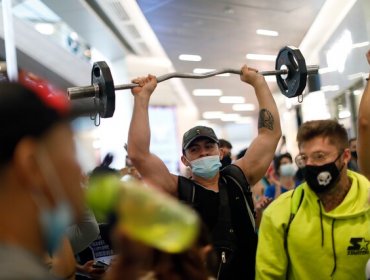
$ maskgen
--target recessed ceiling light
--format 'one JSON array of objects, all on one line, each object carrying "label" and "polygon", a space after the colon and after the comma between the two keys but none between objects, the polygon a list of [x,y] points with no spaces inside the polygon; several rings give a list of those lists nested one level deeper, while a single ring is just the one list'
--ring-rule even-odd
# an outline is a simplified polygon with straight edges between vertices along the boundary
[{"label": "recessed ceiling light", "polygon": [[245,104],[234,104],[232,107],[233,110],[236,111],[254,111],[255,109],[255,105],[251,103],[247,103]]},{"label": "recessed ceiling light", "polygon": [[236,121],[240,119],[240,115],[238,114],[223,114],[220,119],[223,121]]},{"label": "recessed ceiling light", "polygon": [[198,68],[197,68],[195,68],[194,70],[193,68],[193,73],[198,74],[202,74],[215,71],[215,69]]},{"label": "recessed ceiling light", "polygon": [[245,124],[252,123],[254,119],[252,118],[254,117],[241,117],[235,121],[237,122],[235,123],[240,124]]},{"label": "recessed ceiling light", "polygon": [[266,36],[271,36],[275,37],[279,35],[280,34],[276,31],[270,30],[261,29],[257,29],[259,30],[256,30],[256,34]]},{"label": "recessed ceiling light", "polygon": [[51,35],[55,32],[55,28],[53,24],[49,23],[38,23],[33,27],[40,33],[46,35]]},{"label": "recessed ceiling light", "polygon": [[225,114],[221,111],[207,111],[203,113],[202,116],[205,119],[218,119],[220,118]]},{"label": "recessed ceiling light", "polygon": [[367,74],[363,72],[358,72],[360,73],[351,74],[346,77],[350,80],[352,80],[361,78],[365,78],[367,75]]},{"label": "recessed ceiling light", "polygon": [[248,54],[247,53],[246,58],[252,60],[271,61],[276,61],[276,55],[272,55],[256,54]]},{"label": "recessed ceiling light", "polygon": [[367,40],[366,42],[356,43],[352,45],[353,50],[355,48],[359,48],[364,47],[369,45],[369,43]]},{"label": "recessed ceiling light", "polygon": [[222,90],[218,89],[196,89],[194,90],[193,91],[193,95],[196,96],[222,96]]},{"label": "recessed ceiling light", "polygon": [[180,54],[182,55],[179,55],[179,59],[185,61],[200,61],[202,60],[201,56],[197,55],[184,54]]},{"label": "recessed ceiling light", "polygon": [[323,86],[321,87],[321,91],[327,92],[334,91],[338,91],[340,89],[339,85],[329,85],[327,86]]},{"label": "recessed ceiling light", "polygon": [[324,68],[320,68],[319,70],[319,74],[323,74],[337,71],[337,68],[331,67],[328,67]]},{"label": "recessed ceiling light", "polygon": [[342,110],[344,111],[340,111],[338,115],[338,116],[340,119],[347,118],[351,116],[351,112],[348,110]]},{"label": "recessed ceiling light", "polygon": [[265,76],[266,83],[267,82],[274,82],[274,84],[277,80],[276,81],[276,76],[272,75],[268,75],[270,76]]},{"label": "recessed ceiling light", "polygon": [[222,103],[232,103],[234,104],[239,103],[243,103],[245,102],[245,98],[241,96],[223,96],[219,98],[219,102]]}]

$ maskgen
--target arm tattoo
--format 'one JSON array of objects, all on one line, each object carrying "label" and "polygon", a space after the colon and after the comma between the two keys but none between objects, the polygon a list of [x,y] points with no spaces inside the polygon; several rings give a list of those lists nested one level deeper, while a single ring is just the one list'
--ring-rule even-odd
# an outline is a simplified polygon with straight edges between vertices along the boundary
[{"label": "arm tattoo", "polygon": [[258,129],[265,127],[266,128],[270,130],[273,130],[274,128],[274,119],[271,113],[271,112],[266,109],[261,109],[259,113],[258,125]]}]

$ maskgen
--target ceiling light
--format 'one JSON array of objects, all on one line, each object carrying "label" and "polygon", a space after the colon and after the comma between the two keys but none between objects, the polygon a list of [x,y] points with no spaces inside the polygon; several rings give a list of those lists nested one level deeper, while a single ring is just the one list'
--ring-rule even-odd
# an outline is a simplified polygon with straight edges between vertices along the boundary
[{"label": "ceiling light", "polygon": [[38,23],[33,27],[40,33],[46,35],[51,35],[55,32],[55,28],[53,24],[49,23]]},{"label": "ceiling light", "polygon": [[276,61],[276,55],[272,55],[256,54],[248,54],[247,53],[246,58],[252,60],[271,61]]},{"label": "ceiling light", "polygon": [[202,114],[202,115],[204,119],[218,119],[220,118],[225,114],[221,111],[207,111]]},{"label": "ceiling light", "polygon": [[331,67],[328,67],[324,68],[320,68],[319,70],[319,74],[323,74],[337,71],[337,68]]},{"label": "ceiling light", "polygon": [[202,74],[215,71],[215,69],[198,68],[197,68],[195,68],[194,70],[193,68],[193,73],[198,74]]},{"label": "ceiling light", "polygon": [[221,116],[221,120],[224,121],[236,121],[240,119],[240,115],[238,114],[224,114]]},{"label": "ceiling light", "polygon": [[367,74],[363,72],[359,72],[359,73],[352,74],[347,76],[348,79],[351,80],[362,78],[364,78]]},{"label": "ceiling light", "polygon": [[364,42],[352,44],[352,49],[357,48],[359,48],[364,47],[369,45],[369,42],[367,41],[365,42]]},{"label": "ceiling light", "polygon": [[235,121],[237,122],[235,123],[240,124],[245,124],[252,123],[254,121],[253,117],[241,117]]},{"label": "ceiling light", "polygon": [[247,103],[245,104],[234,104],[232,107],[233,110],[236,111],[254,111],[255,109],[255,105],[251,103]]},{"label": "ceiling light", "polygon": [[340,89],[339,85],[329,85],[327,86],[323,86],[321,87],[321,91],[328,92],[332,91],[336,91]]},{"label": "ceiling light", "polygon": [[194,90],[193,91],[193,95],[196,96],[222,96],[222,90],[218,89],[196,89]]},{"label": "ceiling light", "polygon": [[272,76],[265,76],[265,81],[268,82],[274,82],[274,84],[277,80],[276,81],[276,76],[270,75]]},{"label": "ceiling light", "polygon": [[239,103],[243,103],[245,102],[245,98],[241,96],[223,96],[219,98],[219,102],[222,103],[232,103],[234,104]]},{"label": "ceiling light", "polygon": [[224,77],[228,77],[232,75],[229,73],[222,73],[224,74],[219,74],[215,76]]},{"label": "ceiling light", "polygon": [[185,61],[200,61],[202,60],[201,56],[197,55],[184,54],[180,54],[182,55],[179,55],[179,59]]},{"label": "ceiling light", "polygon": [[256,34],[266,36],[271,36],[275,37],[279,35],[280,34],[276,31],[262,29],[258,29],[257,31],[256,29]]},{"label": "ceiling light", "polygon": [[338,115],[338,116],[340,119],[347,118],[351,116],[351,112],[348,110],[342,110],[344,111],[340,111]]}]

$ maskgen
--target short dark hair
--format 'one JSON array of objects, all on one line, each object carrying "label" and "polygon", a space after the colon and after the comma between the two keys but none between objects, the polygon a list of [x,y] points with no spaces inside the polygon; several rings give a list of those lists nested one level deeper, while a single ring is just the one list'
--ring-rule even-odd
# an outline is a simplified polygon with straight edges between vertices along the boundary
[{"label": "short dark hair", "polygon": [[357,138],[355,137],[351,138],[350,138],[348,142],[350,146],[350,144],[354,141],[357,141]]},{"label": "short dark hair", "polygon": [[226,147],[224,148],[232,149],[232,144],[228,141],[224,139],[219,139],[219,147],[221,148]]},{"label": "short dark hair", "polygon": [[349,147],[348,135],[346,130],[343,125],[339,124],[337,120],[315,120],[313,121],[309,121],[302,124],[298,130],[297,137],[298,146],[300,147],[303,143],[311,140],[316,137],[328,138],[331,144],[335,145],[339,150],[343,150]]},{"label": "short dark hair", "polygon": [[280,172],[279,171],[281,164],[281,162],[283,158],[288,158],[292,163],[293,161],[293,159],[291,154],[287,152],[287,153],[280,154],[275,157],[274,160],[274,165],[276,174],[280,176]]}]

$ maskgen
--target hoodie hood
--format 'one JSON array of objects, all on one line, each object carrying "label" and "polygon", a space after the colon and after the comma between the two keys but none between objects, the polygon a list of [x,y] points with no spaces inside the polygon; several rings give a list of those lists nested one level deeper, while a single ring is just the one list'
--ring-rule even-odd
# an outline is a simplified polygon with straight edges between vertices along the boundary
[{"label": "hoodie hood", "polygon": [[[351,181],[352,182],[351,187],[344,199],[336,208],[328,212],[322,209],[322,215],[334,219],[346,219],[354,217],[363,215],[370,209],[369,202],[369,192],[370,184],[366,177],[358,173],[348,170],[347,169],[347,174]],[[308,203],[318,205],[318,197],[310,188],[307,183],[303,183],[303,187],[307,196]],[[360,188],[360,184],[361,186],[367,185],[369,188]],[[319,207],[322,207],[321,202]]]}]

